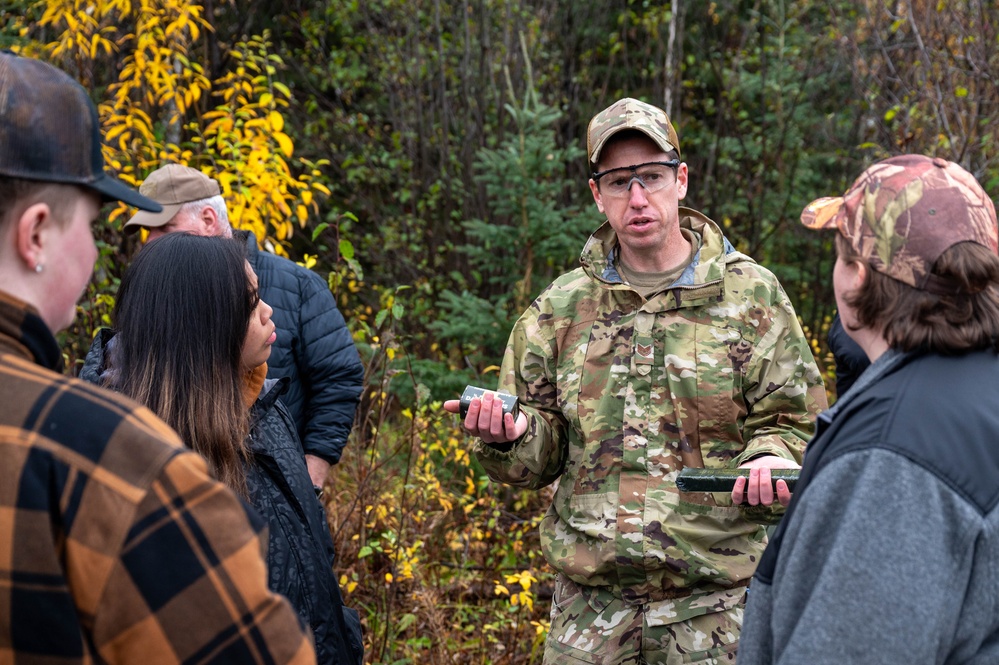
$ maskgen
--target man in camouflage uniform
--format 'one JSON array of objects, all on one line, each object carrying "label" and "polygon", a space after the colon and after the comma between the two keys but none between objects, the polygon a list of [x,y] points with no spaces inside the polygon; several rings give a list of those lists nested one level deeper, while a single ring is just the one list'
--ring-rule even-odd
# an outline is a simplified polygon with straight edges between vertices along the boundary
[{"label": "man in camouflage uniform", "polygon": [[[756,522],[775,514],[769,468],[798,466],[816,414],[827,405],[820,375],[788,298],[772,274],[732,248],[716,224],[701,213],[678,206],[687,191],[688,167],[679,160],[678,138],[664,111],[633,99],[622,99],[590,120],[587,151],[594,172],[589,184],[597,206],[607,219],[583,248],[580,267],[555,279],[515,324],[502,365],[499,390],[519,396],[524,408],[516,421],[490,393],[472,401],[463,424],[480,438],[474,452],[493,480],[535,489],[559,481],[553,502],[541,526],[542,548],[558,575],[544,663],[661,663],[734,661],[747,585],[766,543],[765,528]],[[742,465],[754,467],[747,492],[752,506],[734,506],[729,496],[678,492],[674,477],[684,467],[734,468]],[[781,501],[789,499],[782,480]],[[454,399],[444,407],[457,412]]]}]

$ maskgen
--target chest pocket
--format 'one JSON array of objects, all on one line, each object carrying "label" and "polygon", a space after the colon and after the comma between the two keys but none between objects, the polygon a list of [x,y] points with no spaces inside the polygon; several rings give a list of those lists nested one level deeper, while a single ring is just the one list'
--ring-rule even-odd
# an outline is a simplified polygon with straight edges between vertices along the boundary
[{"label": "chest pocket", "polygon": [[710,317],[689,318],[678,313],[639,312],[582,322],[569,327],[561,338],[557,377],[560,408],[578,437],[569,452],[566,475],[574,481],[577,493],[588,494],[615,485],[614,477],[620,470],[624,437],[639,435],[648,439],[649,464],[660,465],[665,470],[686,466],[725,467],[743,448],[742,426],[747,412],[742,388],[744,371],[754,350],[738,329]]},{"label": "chest pocket", "polygon": [[702,464],[706,467],[725,467],[743,448],[742,426],[747,412],[743,389],[745,367],[752,357],[753,348],[737,328],[708,321],[678,319],[666,323],[656,332],[657,362],[662,348],[662,360],[655,365],[662,370],[655,383],[662,386],[663,412],[674,421],[664,426],[680,430],[676,433],[684,440],[681,450],[687,449],[693,455],[685,460],[686,464]]},{"label": "chest pocket", "polygon": [[571,429],[569,453],[562,483],[576,485],[578,494],[588,494],[607,491],[606,478],[616,476],[620,464],[622,392],[625,384],[621,376],[627,374],[631,348],[630,335],[623,335],[619,314],[576,323],[565,331],[560,341],[557,374],[559,406]]}]

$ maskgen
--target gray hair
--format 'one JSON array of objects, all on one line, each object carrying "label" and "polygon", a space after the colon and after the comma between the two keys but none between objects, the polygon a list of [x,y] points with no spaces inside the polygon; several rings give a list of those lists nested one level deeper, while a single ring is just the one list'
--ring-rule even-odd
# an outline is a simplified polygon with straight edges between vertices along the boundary
[{"label": "gray hair", "polygon": [[232,231],[228,216],[228,211],[223,195],[215,196],[185,203],[177,213],[177,215],[183,214],[188,215],[193,217],[198,215],[203,208],[207,206],[212,208],[215,212],[222,228],[226,231],[225,236],[231,236]]}]

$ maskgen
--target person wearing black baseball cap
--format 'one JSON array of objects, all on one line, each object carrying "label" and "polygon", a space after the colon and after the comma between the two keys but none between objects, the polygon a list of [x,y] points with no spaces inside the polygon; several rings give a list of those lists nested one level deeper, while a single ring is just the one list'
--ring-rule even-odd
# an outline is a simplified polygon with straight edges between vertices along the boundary
[{"label": "person wearing black baseball cap", "polygon": [[0,197],[0,213],[20,219],[18,224],[5,225],[4,233],[17,242],[5,242],[0,281],[4,288],[35,306],[50,329],[57,332],[72,324],[77,302],[90,279],[97,254],[90,229],[103,201],[122,201],[144,210],[159,211],[162,206],[104,172],[100,129],[96,109],[83,88],[61,71],[40,61],[3,51],[0,57],[0,174],[4,184]]},{"label": "person wearing black baseball cap", "polygon": [[0,645],[0,660],[14,662],[136,662],[154,655],[156,662],[316,663],[308,633],[286,599],[267,590],[266,533],[261,519],[209,474],[204,459],[185,448],[177,435],[147,410],[119,396],[62,375],[63,357],[54,334],[72,324],[77,302],[90,279],[97,254],[91,228],[103,201],[121,201],[151,212],[162,207],[104,172],[97,112],[85,89],[63,72],[38,60],[0,51],[0,404]]}]

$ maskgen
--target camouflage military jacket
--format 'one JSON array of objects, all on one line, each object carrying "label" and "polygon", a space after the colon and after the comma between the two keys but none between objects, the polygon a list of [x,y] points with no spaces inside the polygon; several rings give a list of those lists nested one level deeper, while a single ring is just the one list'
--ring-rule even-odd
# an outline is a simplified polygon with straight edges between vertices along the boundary
[{"label": "camouflage military jacket", "polygon": [[535,489],[559,481],[552,504],[541,525],[542,546],[550,565],[581,585],[600,588],[635,604],[652,604],[664,624],[738,604],[767,540],[756,509],[733,507],[729,496],[678,492],[674,477],[684,466],[733,468],[753,457],[771,454],[800,461],[817,413],[827,406],[821,377],[789,300],[774,275],[731,247],[716,225],[698,212],[680,207],[681,226],[694,232],[702,241],[692,263],[670,288],[646,300],[622,281],[614,267],[617,240],[608,223],[596,231],[583,250],[580,267],[557,278],[516,322],[502,364],[499,389],[519,396],[530,422],[526,435],[505,452],[477,440],[474,452],[493,480]]}]

